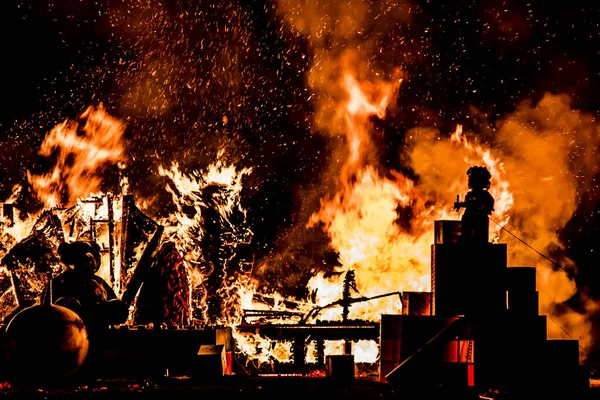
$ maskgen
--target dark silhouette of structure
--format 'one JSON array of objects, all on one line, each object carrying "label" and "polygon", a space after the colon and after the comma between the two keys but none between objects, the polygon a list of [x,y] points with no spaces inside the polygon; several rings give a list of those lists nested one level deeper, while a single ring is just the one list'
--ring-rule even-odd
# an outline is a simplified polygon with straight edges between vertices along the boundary
[{"label": "dark silhouette of structure", "polygon": [[201,193],[202,203],[202,216],[204,232],[200,241],[200,247],[202,248],[204,256],[202,267],[206,274],[206,321],[211,324],[218,324],[221,320],[226,319],[226,305],[223,296],[223,291],[225,275],[225,260],[227,259],[224,236],[224,226],[218,208],[221,202],[222,193],[227,189],[223,186],[215,184],[207,186]]},{"label": "dark silhouette of structure", "polygon": [[[180,376],[201,375],[198,352],[201,345],[224,345],[230,371],[233,364],[233,340],[229,329],[196,324],[190,325],[191,313],[189,301],[191,286],[183,260],[172,242],[161,240],[165,228],[138,210],[132,196],[124,195],[119,241],[107,240],[110,249],[120,242],[121,270],[112,272],[112,262],[116,255],[96,243],[98,225],[108,223],[108,234],[112,236],[110,225],[115,223],[109,213],[109,220],[80,217],[77,208],[45,211],[36,223],[29,238],[12,246],[0,260],[0,286],[5,300],[14,298],[15,309],[3,318],[0,335],[0,381],[25,387],[29,386],[92,382],[100,378],[131,378],[164,377],[165,371]],[[96,275],[106,252],[110,258],[111,278],[118,272],[123,293],[119,300],[110,283]],[[143,325],[126,324],[132,306],[138,311],[133,322]],[[201,228],[218,223],[217,215],[202,213],[212,220]],[[226,242],[211,238],[209,242],[217,247]],[[97,199],[91,199],[95,207],[104,204]],[[79,237],[75,242],[64,241],[66,237]],[[210,255],[214,258],[220,257],[216,250]],[[149,329],[149,322],[160,329]]]},{"label": "dark silhouette of structure", "polygon": [[58,252],[62,262],[69,269],[50,280],[42,292],[40,299],[41,307],[63,307],[72,311],[82,320],[89,339],[89,343],[86,361],[78,373],[80,376],[94,375],[98,364],[102,357],[102,350],[105,346],[106,334],[110,326],[124,323],[128,319],[129,310],[127,304],[118,298],[109,284],[96,274],[101,264],[100,246],[94,241],[62,242],[58,247]]},{"label": "dark silhouette of structure", "polygon": [[431,293],[422,293],[427,297],[431,295],[431,307],[417,315],[383,315],[381,323],[381,379],[389,382],[408,398],[433,398],[439,388],[462,391],[470,388],[482,393],[489,390],[508,395],[512,398],[580,398],[589,386],[589,376],[585,368],[579,361],[579,340],[552,340],[547,338],[547,316],[539,314],[539,295],[536,282],[536,268],[528,266],[507,266],[507,244],[488,242],[488,216],[493,211],[494,200],[488,192],[490,175],[485,167],[473,167],[468,170],[470,191],[463,202],[457,201],[454,208],[466,208],[461,221],[447,220],[435,221],[434,243],[431,247]]},{"label": "dark silhouette of structure", "polygon": [[485,166],[475,166],[468,169],[467,173],[468,177],[468,186],[471,190],[466,194],[464,202],[460,202],[457,195],[457,200],[454,205],[455,209],[465,208],[461,223],[461,240],[484,243],[488,242],[489,217],[494,209],[494,199],[488,191],[490,184],[491,175]]},{"label": "dark silhouette of structure", "polygon": [[348,322],[349,310],[352,303],[351,298],[352,293],[358,293],[357,285],[355,278],[355,272],[356,271],[352,270],[347,271],[344,279],[343,290],[343,309],[342,314],[343,322]]}]

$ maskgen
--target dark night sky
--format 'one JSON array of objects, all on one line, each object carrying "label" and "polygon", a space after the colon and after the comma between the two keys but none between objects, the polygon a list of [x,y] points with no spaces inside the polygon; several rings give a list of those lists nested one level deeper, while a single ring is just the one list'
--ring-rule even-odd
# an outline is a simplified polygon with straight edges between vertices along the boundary
[{"label": "dark night sky", "polygon": [[[3,72],[1,76],[3,100],[0,112],[0,195],[6,199],[13,185],[23,180],[26,170],[43,170],[44,162],[34,157],[45,133],[56,123],[75,116],[92,103],[104,102],[112,114],[127,120],[126,146],[130,161],[128,165],[134,191],[148,196],[160,183],[153,168],[163,160],[178,160],[189,169],[205,165],[221,144],[226,143],[238,165],[255,167],[246,197],[259,258],[283,243],[276,242],[285,229],[307,217],[293,202],[298,191],[311,191],[326,163],[325,138],[312,133],[311,103],[304,79],[310,53],[307,41],[284,30],[270,1],[234,1],[227,4],[196,6],[194,1],[143,1],[9,0],[0,3]],[[402,60],[411,75],[400,91],[403,112],[394,120],[381,122],[384,130],[403,132],[415,126],[432,126],[450,132],[458,122],[470,129],[468,116],[473,105],[493,120],[511,112],[522,99],[539,99],[545,92],[570,94],[575,108],[598,115],[600,104],[600,8],[584,5],[583,0],[558,3],[551,1],[419,1],[412,1],[413,23],[401,30],[405,45],[397,48],[409,54]],[[593,297],[599,297],[600,209],[597,189],[584,196],[580,208],[561,234],[580,270],[579,284],[589,286]],[[404,168],[395,156],[403,135],[396,135],[394,141],[385,144],[384,161],[394,168]],[[170,80],[168,89],[154,83],[149,65],[155,65],[160,77]],[[156,9],[142,4],[161,4],[162,14],[153,14]],[[185,82],[193,82],[201,88],[191,92]],[[151,99],[148,104],[138,101],[142,94]],[[229,115],[227,125],[222,123],[223,114]],[[141,92],[130,90],[139,83]],[[127,27],[139,23],[134,31]]]}]

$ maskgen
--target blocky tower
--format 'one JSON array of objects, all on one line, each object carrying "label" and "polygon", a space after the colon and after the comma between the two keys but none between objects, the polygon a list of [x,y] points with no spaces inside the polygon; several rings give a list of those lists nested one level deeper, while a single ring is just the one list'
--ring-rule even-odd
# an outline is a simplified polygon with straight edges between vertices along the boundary
[{"label": "blocky tower", "polygon": [[488,192],[490,175],[485,167],[473,167],[468,170],[470,191],[462,203],[457,199],[455,209],[466,208],[461,220],[435,221],[434,242],[431,247],[431,310],[420,315],[382,315],[381,334],[381,377],[401,389],[413,388],[418,393],[428,387],[473,387],[483,390],[505,390],[515,395],[566,394],[575,399],[589,386],[588,376],[579,363],[579,344],[577,340],[547,340],[547,317],[539,314],[539,298],[537,288],[535,267],[507,267],[507,245],[489,242],[488,219],[494,207],[494,200]]}]

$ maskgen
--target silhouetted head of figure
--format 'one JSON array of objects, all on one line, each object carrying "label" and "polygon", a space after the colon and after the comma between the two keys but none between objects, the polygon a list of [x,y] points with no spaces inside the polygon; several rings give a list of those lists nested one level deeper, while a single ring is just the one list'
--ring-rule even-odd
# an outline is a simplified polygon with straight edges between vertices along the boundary
[{"label": "silhouetted head of figure", "polygon": [[99,270],[101,263],[101,258],[100,247],[96,242],[90,241],[77,241],[69,243],[65,241],[59,245],[58,250],[62,262],[66,265],[80,272],[94,274]]},{"label": "silhouetted head of figure", "polygon": [[468,187],[473,190],[487,190],[491,185],[490,178],[491,180],[491,175],[487,168],[483,166],[475,166],[471,167],[467,170],[468,180]]}]

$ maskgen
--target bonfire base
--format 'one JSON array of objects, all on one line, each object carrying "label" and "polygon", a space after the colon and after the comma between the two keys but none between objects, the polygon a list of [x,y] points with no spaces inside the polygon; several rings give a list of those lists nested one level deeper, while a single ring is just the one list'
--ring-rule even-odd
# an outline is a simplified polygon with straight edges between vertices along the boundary
[{"label": "bonfire base", "polygon": [[[486,398],[484,394],[470,388],[423,387],[413,392],[404,392],[396,391],[388,384],[370,380],[355,379],[350,381],[333,380],[325,377],[283,376],[254,377],[241,375],[226,375],[219,379],[215,379],[208,382],[189,377],[164,377],[152,379],[136,380],[131,379],[93,380],[89,382],[77,382],[65,383],[61,386],[41,388],[24,388],[0,386],[0,397],[11,397],[39,399],[77,398],[114,399],[116,395],[121,399],[155,399],[163,398],[192,399],[259,398],[263,400],[278,399],[291,395],[295,398],[324,398],[374,400],[403,399],[458,399],[465,400]],[[489,393],[489,398],[504,399],[527,399],[540,398],[536,395],[544,393],[544,388],[528,393]],[[591,387],[580,399],[584,400],[597,398],[600,394],[600,387]]]}]

